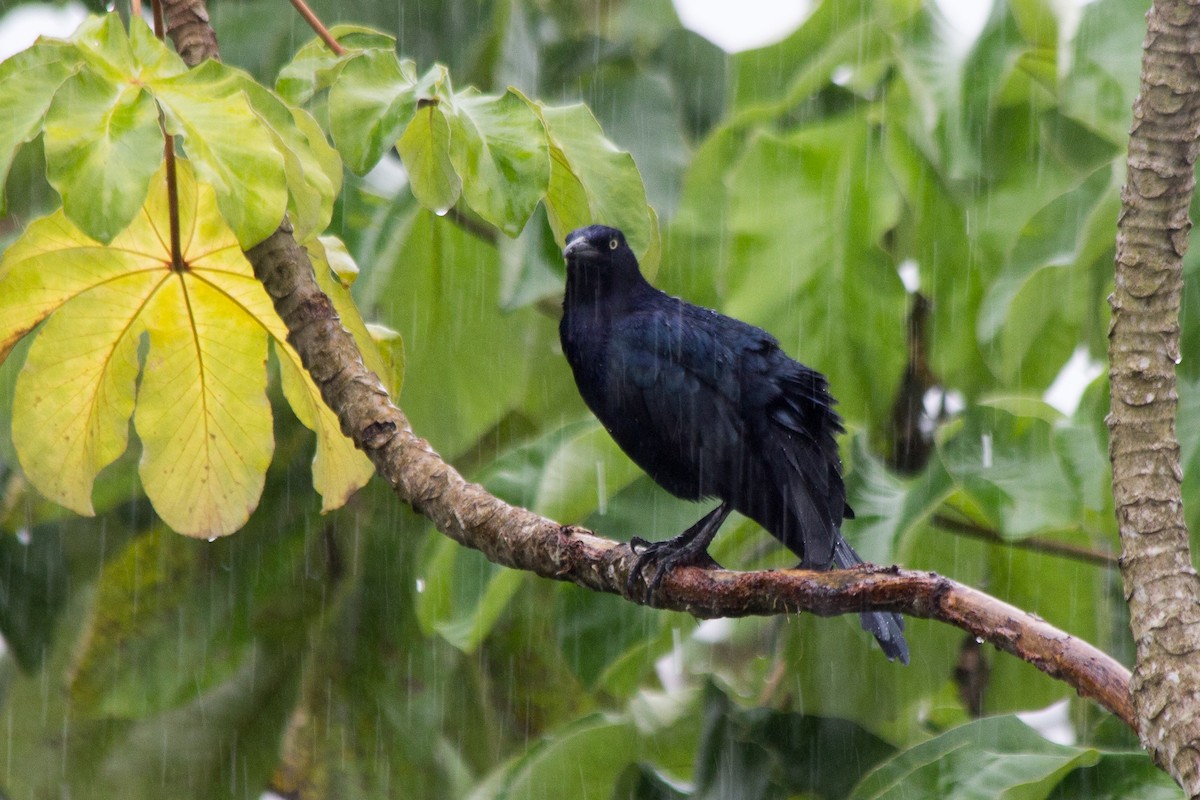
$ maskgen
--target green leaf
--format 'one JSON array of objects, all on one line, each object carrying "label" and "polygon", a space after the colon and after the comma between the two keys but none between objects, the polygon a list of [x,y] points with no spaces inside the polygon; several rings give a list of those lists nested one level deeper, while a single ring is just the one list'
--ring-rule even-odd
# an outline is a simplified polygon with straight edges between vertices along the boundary
[{"label": "green leaf", "polygon": [[158,121],[158,109],[152,98],[140,86],[125,82],[113,82],[86,66],[66,80],[59,88],[46,116],[45,143],[49,181],[63,198],[64,210],[68,218],[94,239],[107,243],[126,227],[143,205],[150,180],[159,167],[163,137]]},{"label": "green leaf", "polygon": [[188,67],[177,53],[158,39],[145,21],[139,17],[131,19],[129,35],[136,71],[133,75],[141,82],[151,78],[164,78],[188,72]]},{"label": "green leaf", "polygon": [[646,258],[656,234],[648,209],[645,190],[641,177],[629,153],[619,149],[606,138],[591,112],[585,105],[539,108],[550,144],[551,174],[545,200],[551,226],[558,242],[563,243],[570,230],[595,223],[607,224],[622,230],[645,270],[651,270],[657,265]]},{"label": "green leaf", "polygon": [[[1106,164],[1038,211],[1021,229],[1008,262],[981,303],[977,332],[983,351],[989,354],[994,369],[1006,382],[1025,387],[1048,387],[1075,347],[1091,308],[1092,291],[1091,270],[1094,259],[1080,259],[1080,255],[1095,245],[1083,235],[1091,231],[1086,223],[1096,208],[1111,212],[1111,204],[1104,202],[1116,193],[1111,166]],[[1106,242],[1111,236],[1111,217],[1103,233]],[[1108,248],[1101,244],[1100,253]]]},{"label": "green leaf", "polygon": [[556,380],[549,395],[542,375],[553,368],[565,370],[559,376],[569,381],[569,370],[550,348],[557,339],[557,328],[531,307],[505,314],[495,303],[500,291],[499,257],[496,248],[418,206],[414,215],[397,220],[397,229],[386,231],[382,248],[363,257],[372,264],[392,267],[369,271],[355,284],[355,293],[367,314],[385,321],[401,333],[405,342],[407,379],[401,403],[415,427],[444,453],[459,453],[474,446],[479,437],[528,404],[548,402],[560,408],[564,398],[573,397],[579,411],[584,410],[575,390]]},{"label": "green leaf", "polygon": [[1145,36],[1145,7],[1127,0],[1098,0],[1082,7],[1078,30],[1072,42],[1073,52],[1068,62],[1073,65],[1061,86],[1063,112],[1122,147],[1127,143],[1131,108],[1138,89],[1142,52],[1142,41]]},{"label": "green leaf", "polygon": [[933,458],[928,467],[915,479],[906,480],[890,472],[870,450],[866,436],[853,437],[851,468],[846,480],[848,504],[855,510],[855,519],[845,530],[855,549],[868,561],[875,563],[890,563],[895,561],[905,542],[942,504],[955,490],[955,484],[939,460]]},{"label": "green leaf", "polygon": [[[35,138],[42,129],[45,115],[58,88],[76,68],[77,56],[71,49],[60,44],[42,41],[0,63],[0,95],[3,99],[4,113],[0,115],[0,187],[5,183],[17,148],[22,144]],[[0,190],[0,216],[7,212],[5,193]]]},{"label": "green leaf", "polygon": [[275,139],[275,149],[283,155],[288,197],[288,215],[293,225],[295,238],[302,242],[326,229],[331,219],[334,201],[341,190],[342,166],[339,154],[328,144],[317,122],[305,111],[287,106],[279,98],[246,75],[234,73],[252,108]]},{"label": "green leaf", "polygon": [[1049,796],[1053,800],[1074,800],[1081,797],[1090,800],[1124,800],[1131,797],[1140,800],[1177,800],[1180,796],[1180,789],[1167,774],[1153,763],[1145,752],[1102,752],[1098,764],[1074,770],[1059,784]]},{"label": "green leaf", "polygon": [[424,588],[417,597],[417,615],[424,631],[441,636],[444,640],[465,653],[473,653],[490,633],[515,594],[529,579],[529,574],[491,564],[479,554],[443,537],[431,539],[431,550],[423,562]]},{"label": "green leaf", "polygon": [[625,767],[636,759],[639,753],[637,730],[631,722],[610,720],[598,714],[580,721],[543,742],[511,767],[502,791],[493,797],[542,797],[553,787],[554,796],[571,797],[609,797],[613,786]]},{"label": "green leaf", "polygon": [[398,151],[407,171],[413,194],[422,205],[439,215],[445,214],[457,201],[462,191],[462,182],[450,159],[451,133],[449,124],[439,103],[434,101],[425,101],[417,105],[416,112],[397,144]]},{"label": "green leaf", "polygon": [[401,61],[391,51],[369,50],[347,62],[329,93],[330,130],[335,145],[342,155],[348,167],[359,175],[364,174],[376,164],[386,150],[394,145],[410,121],[417,102],[417,79],[412,61]]},{"label": "green leaf", "polygon": [[74,33],[70,39],[87,62],[108,79],[115,82],[133,76],[137,70],[137,61],[120,15],[113,11],[106,14],[89,16]]},{"label": "green leaf", "polygon": [[1018,539],[1045,532],[1076,529],[1082,521],[1082,500],[1072,486],[1069,475],[1056,455],[1051,424],[1040,418],[1020,415],[999,409],[978,408],[969,412],[962,430],[939,450],[947,470],[1004,538]]},{"label": "green leaf", "polygon": [[379,351],[386,369],[387,389],[392,397],[399,397],[403,389],[406,360],[403,337],[398,331],[377,323],[366,323],[365,327],[370,337]]},{"label": "green leaf", "polygon": [[182,75],[150,81],[146,86],[162,106],[168,132],[181,137],[198,176],[213,187],[221,212],[244,249],[269,236],[282,221],[288,202],[285,163],[270,129],[252,109],[243,90],[244,85],[241,73],[210,59]]},{"label": "green leaf", "polygon": [[1042,800],[1070,771],[1098,763],[1098,751],[1052,744],[1013,716],[986,718],[956,728],[895,756],[866,777],[850,795],[855,800],[912,797],[936,797],[952,800],[984,797],[999,800]]},{"label": "green leaf", "polygon": [[455,95],[450,110],[451,146],[450,159],[463,183],[463,196],[475,212],[510,236],[518,235],[548,187],[550,165],[545,130],[526,99],[511,89],[501,96],[478,95],[471,90]]},{"label": "green leaf", "polygon": [[276,81],[275,91],[288,102],[297,106],[306,103],[317,93],[331,86],[344,66],[362,51],[374,49],[393,51],[396,43],[395,38],[376,30],[356,25],[341,24],[331,27],[329,33],[349,52],[341,56],[334,53],[321,37],[314,37],[299,48],[289,63],[282,68]]},{"label": "green leaf", "polygon": [[594,420],[590,419],[565,426],[510,452],[493,462],[480,478],[481,482],[500,497],[567,524],[579,523],[594,510],[603,509],[610,498],[643,474],[616,445],[610,435]]},{"label": "green leaf", "polygon": [[[802,795],[829,798],[845,797],[859,775],[893,753],[893,748],[879,738],[849,721],[762,709],[738,709],[716,685],[708,684],[703,695],[704,727],[696,757],[695,792],[692,796],[698,800],[731,797],[767,799]],[[855,753],[852,763],[846,763],[845,753]]]}]

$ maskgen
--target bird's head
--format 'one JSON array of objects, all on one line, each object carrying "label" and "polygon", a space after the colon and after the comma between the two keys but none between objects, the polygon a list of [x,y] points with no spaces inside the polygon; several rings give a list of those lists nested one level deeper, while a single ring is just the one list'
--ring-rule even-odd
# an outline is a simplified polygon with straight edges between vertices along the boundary
[{"label": "bird's head", "polygon": [[602,225],[593,225],[577,229],[568,234],[563,254],[568,268],[568,291],[574,289],[607,294],[631,288],[645,283],[640,273],[636,257],[626,241],[624,234],[618,229]]}]

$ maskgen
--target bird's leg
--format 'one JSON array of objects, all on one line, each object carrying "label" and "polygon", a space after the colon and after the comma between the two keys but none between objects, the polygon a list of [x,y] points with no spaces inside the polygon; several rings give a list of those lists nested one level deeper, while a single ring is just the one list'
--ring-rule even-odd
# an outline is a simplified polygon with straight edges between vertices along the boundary
[{"label": "bird's leg", "polygon": [[[648,600],[653,596],[666,572],[677,566],[695,566],[720,567],[707,552],[708,546],[732,509],[724,502],[676,537],[660,542],[650,542],[635,536],[629,544],[637,556],[628,574],[626,586],[627,594],[633,597],[635,585],[639,577],[643,578],[646,588],[644,598]],[[649,561],[656,561],[654,571],[647,581],[642,574]]]}]

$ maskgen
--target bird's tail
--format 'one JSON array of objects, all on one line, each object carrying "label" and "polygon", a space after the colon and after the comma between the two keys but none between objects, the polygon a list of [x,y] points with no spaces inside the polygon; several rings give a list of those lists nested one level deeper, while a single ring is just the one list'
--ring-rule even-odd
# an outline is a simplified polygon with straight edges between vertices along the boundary
[{"label": "bird's tail", "polygon": [[[865,612],[860,615],[862,628],[874,636],[889,660],[899,659],[906,666],[909,662],[909,649],[903,633],[904,621],[900,614],[889,612]],[[842,570],[864,563],[858,555],[839,534],[835,543],[833,557],[834,565]]]}]

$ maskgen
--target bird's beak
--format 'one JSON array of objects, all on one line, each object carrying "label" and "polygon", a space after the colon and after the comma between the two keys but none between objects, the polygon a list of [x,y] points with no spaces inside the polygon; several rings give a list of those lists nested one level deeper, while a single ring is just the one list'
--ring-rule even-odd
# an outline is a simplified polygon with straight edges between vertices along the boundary
[{"label": "bird's beak", "polygon": [[568,243],[563,252],[564,259],[570,260],[572,257],[583,256],[596,256],[600,253],[586,238],[578,238]]}]

